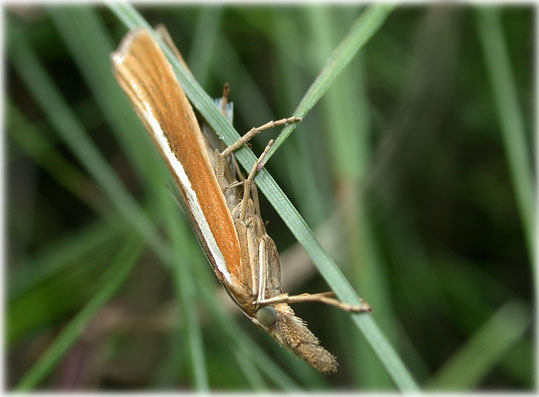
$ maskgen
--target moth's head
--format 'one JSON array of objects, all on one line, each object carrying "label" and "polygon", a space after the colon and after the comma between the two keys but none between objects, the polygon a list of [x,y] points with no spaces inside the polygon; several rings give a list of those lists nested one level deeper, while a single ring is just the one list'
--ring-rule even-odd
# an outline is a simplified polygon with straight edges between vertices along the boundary
[{"label": "moth's head", "polygon": [[338,364],[335,357],[321,346],[319,341],[315,335],[308,329],[305,321],[296,316],[290,305],[283,303],[273,305],[263,306],[256,311],[256,321],[257,325],[266,331],[284,347],[305,361],[314,368],[322,372],[327,373],[336,372]]}]

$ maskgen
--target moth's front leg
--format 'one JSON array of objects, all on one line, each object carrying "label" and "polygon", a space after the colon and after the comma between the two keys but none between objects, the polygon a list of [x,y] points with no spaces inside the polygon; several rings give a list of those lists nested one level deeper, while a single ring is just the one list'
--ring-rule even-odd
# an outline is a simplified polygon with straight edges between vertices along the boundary
[{"label": "moth's front leg", "polygon": [[242,221],[234,217],[234,222],[235,226],[241,253],[241,279],[242,283],[246,286],[248,291],[252,294],[256,291],[256,276],[253,272],[251,264],[251,256],[249,252],[249,242],[250,238],[249,235],[250,233],[248,228],[243,221]]},{"label": "moth's front leg", "polygon": [[218,150],[215,151],[216,163],[215,171],[217,179],[222,189],[227,189],[223,182],[225,158],[245,144],[256,135],[264,131],[278,126],[282,126],[291,123],[301,122],[302,118],[300,117],[288,117],[275,121],[271,121],[259,127],[254,127],[246,133],[234,143],[221,152]]}]

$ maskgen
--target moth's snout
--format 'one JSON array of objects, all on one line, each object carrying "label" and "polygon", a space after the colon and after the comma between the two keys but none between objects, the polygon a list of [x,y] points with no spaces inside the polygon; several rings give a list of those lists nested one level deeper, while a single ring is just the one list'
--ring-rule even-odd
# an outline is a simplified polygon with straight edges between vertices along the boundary
[{"label": "moth's snout", "polygon": [[259,308],[256,313],[256,317],[259,322],[265,327],[268,327],[274,324],[277,318],[277,314],[275,309],[271,306],[266,306]]}]

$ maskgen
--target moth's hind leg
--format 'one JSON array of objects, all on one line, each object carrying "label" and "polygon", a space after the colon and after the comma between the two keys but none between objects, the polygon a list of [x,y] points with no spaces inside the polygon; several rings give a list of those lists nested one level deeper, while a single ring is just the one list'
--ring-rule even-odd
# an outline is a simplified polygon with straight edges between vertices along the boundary
[{"label": "moth's hind leg", "polygon": [[267,305],[279,303],[285,303],[289,304],[309,302],[318,302],[334,306],[344,311],[357,313],[362,312],[371,312],[372,310],[368,303],[364,299],[360,298],[361,304],[359,305],[351,305],[347,303],[339,301],[338,299],[334,298],[335,292],[326,292],[322,293],[312,294],[307,293],[291,296],[283,294],[257,302],[261,305]]}]

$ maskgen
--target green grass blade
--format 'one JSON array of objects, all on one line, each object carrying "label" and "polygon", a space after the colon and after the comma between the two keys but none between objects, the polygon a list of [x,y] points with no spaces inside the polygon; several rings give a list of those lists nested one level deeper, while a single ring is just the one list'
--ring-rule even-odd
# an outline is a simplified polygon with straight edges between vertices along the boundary
[{"label": "green grass blade", "polygon": [[143,179],[146,186],[150,186],[154,183],[159,183],[160,179],[154,176],[164,169],[157,167],[160,158],[155,152],[147,150],[148,144],[148,139],[143,127],[136,117],[126,97],[113,76],[109,56],[114,49],[114,45],[97,14],[95,8],[85,5],[74,7],[63,7],[53,6],[49,8],[49,13],[63,40],[66,44],[84,79],[113,133],[123,150],[131,165]]},{"label": "green grass blade", "polygon": [[138,238],[131,237],[119,252],[114,262],[110,264],[108,271],[104,274],[101,280],[101,286],[98,291],[88,303],[64,329],[52,344],[33,367],[28,371],[15,387],[16,391],[27,391],[31,390],[51,371],[77,339],[81,335],[92,318],[96,313],[114,294],[122,284],[130,272],[141,252],[143,247]]},{"label": "green grass blade", "polygon": [[14,264],[13,268],[18,270],[9,273],[8,300],[13,299],[21,295],[42,281],[54,274],[63,271],[63,266],[67,263],[72,261],[98,246],[117,237],[117,233],[105,223],[98,222],[80,230],[75,233],[70,233],[67,237],[47,246],[46,248],[34,255],[30,256],[23,261]]},{"label": "green grass blade", "polygon": [[[439,310],[439,315],[452,318],[452,322],[458,334],[472,335],[493,316],[495,310],[492,306],[493,297],[507,297],[508,302],[518,301],[515,297],[515,293],[504,281],[497,279],[491,270],[496,264],[488,263],[482,268],[465,258],[457,255],[453,252],[441,252],[437,255],[432,257],[431,261],[437,270],[439,281],[436,285],[447,301]],[[533,371],[533,336],[526,334],[525,338],[521,338],[508,349],[504,356],[499,358],[501,369],[520,384],[524,388],[528,389],[532,385]],[[421,294],[415,298],[415,304],[437,299],[431,295]],[[412,291],[425,283],[424,278],[420,278],[418,282],[408,282]],[[466,313],[454,313],[454,306],[466,307]],[[529,306],[524,308],[529,312]],[[483,288],[476,288],[479,284]]]},{"label": "green grass blade", "polygon": [[535,356],[535,336],[530,334],[530,337],[521,338],[518,342],[514,344],[500,363],[505,375],[511,378],[529,390],[538,390],[534,385],[536,381],[536,372],[533,363]]},{"label": "green grass blade", "polygon": [[534,192],[532,172],[532,162],[530,158],[522,113],[518,101],[509,57],[502,29],[499,11],[494,7],[482,7],[476,9],[477,24],[480,40],[486,60],[486,64],[494,95],[495,102],[500,120],[502,136],[510,173],[514,187],[524,233],[531,259],[533,250],[533,240],[535,212],[534,203]]},{"label": "green grass blade", "polygon": [[[110,210],[97,190],[92,188],[92,181],[77,168],[64,156],[51,145],[47,146],[47,140],[33,124],[28,120],[20,109],[8,99],[6,102],[7,128],[11,138],[15,141],[28,156],[46,171],[63,187],[99,214],[106,218]],[[42,153],[42,149],[46,147],[46,154]]]},{"label": "green grass blade", "polygon": [[233,354],[241,369],[245,375],[247,383],[249,383],[254,391],[259,392],[269,390],[265,383],[261,375],[256,366],[253,366],[250,360],[236,347]]},{"label": "green grass blade", "polygon": [[[364,11],[352,27],[348,34],[334,51],[321,71],[295,110],[294,115],[300,117],[305,117],[306,115],[327,91],[338,76],[350,62],[357,53],[368,41],[381,26],[392,10],[394,6],[389,4],[378,4],[370,6],[365,12]],[[274,146],[267,156],[268,160],[271,156],[295,129],[298,124],[292,124],[285,127],[275,142]]]},{"label": "green grass blade", "polygon": [[[295,180],[291,187],[291,193],[301,213],[310,225],[319,225],[327,216],[329,209],[333,207],[332,197],[327,194],[329,182],[328,173],[317,172],[328,167],[320,159],[324,157],[316,144],[321,141],[320,136],[313,138],[313,134],[319,121],[315,118],[307,118],[302,123],[302,128],[309,132],[309,134],[295,134],[283,148],[281,153],[285,160],[284,164],[278,167],[276,172],[288,173],[289,169],[294,169]],[[300,26],[292,19],[281,13],[274,13],[270,26],[271,34],[278,58],[278,68],[274,71],[275,76],[274,80],[284,87],[279,90],[284,90],[283,100],[279,102],[282,109],[287,109],[296,104],[303,94],[302,81],[302,67],[290,61],[288,54],[300,54],[303,44],[300,33]],[[319,70],[320,65],[316,65],[316,70]]]},{"label": "green grass blade", "polygon": [[[213,317],[217,318],[222,328],[222,332],[226,335],[231,344],[236,344],[239,352],[251,362],[251,365],[257,365],[264,374],[284,390],[288,391],[299,390],[300,388],[293,379],[268,357],[266,353],[254,343],[240,327],[228,316],[214,304],[214,299],[208,289],[200,289],[201,295]],[[240,343],[235,342],[240,341]]]},{"label": "green grass blade", "polygon": [[[118,240],[112,240],[87,249],[78,256],[65,262],[51,262],[51,269],[45,269],[47,274],[37,280],[28,280],[31,287],[10,300],[6,308],[6,318],[5,339],[6,343],[13,347],[34,332],[50,327],[53,323],[65,321],[66,317],[71,315],[82,307],[95,292],[101,275],[117,250]],[[35,284],[31,281],[41,281]]]},{"label": "green grass blade", "polygon": [[201,85],[205,85],[209,72],[208,67],[211,63],[212,58],[216,55],[216,43],[219,38],[218,36],[223,9],[221,5],[212,5],[214,6],[205,7],[201,9],[196,26],[196,30],[193,36],[193,42],[191,46],[191,51],[186,60],[192,71],[197,77]]},{"label": "green grass blade", "polygon": [[131,4],[126,3],[122,2],[106,2],[107,5],[129,30],[139,27],[142,27],[148,29],[146,30],[153,31],[152,27],[142,17]]},{"label": "green grass blade", "polygon": [[[354,286],[360,290],[376,310],[373,315],[382,328],[389,330],[388,337],[394,336],[397,328],[392,313],[391,304],[385,271],[386,267],[377,248],[378,242],[372,231],[371,221],[367,208],[368,203],[361,194],[360,184],[367,176],[371,146],[370,141],[370,118],[362,58],[358,55],[349,69],[342,71],[342,77],[335,80],[320,104],[326,123],[322,128],[332,131],[324,138],[330,149],[330,167],[338,184],[336,207],[343,230],[341,237],[345,243],[347,258],[347,269]],[[312,36],[317,43],[318,60],[316,69],[323,65],[331,51],[343,25],[354,16],[349,11],[338,13],[330,7],[310,7],[307,16]],[[391,390],[392,383],[386,372],[373,353],[362,339],[350,345],[354,353],[356,385],[372,390]]]},{"label": "green grass blade", "polygon": [[162,201],[166,218],[167,230],[170,240],[177,243],[172,245],[172,256],[173,260],[176,265],[172,266],[173,283],[176,293],[178,305],[181,309],[181,315],[186,336],[184,345],[190,352],[191,366],[194,378],[194,386],[197,391],[208,391],[208,379],[204,355],[203,343],[199,321],[196,311],[196,307],[193,303],[194,301],[195,293],[193,285],[194,281],[189,267],[192,257],[184,242],[190,240],[186,233],[192,233],[179,216],[179,212],[175,202],[168,196],[168,190],[162,189],[161,196],[167,194],[161,201]]},{"label": "green grass blade", "polygon": [[531,314],[526,305],[517,301],[511,301],[500,308],[450,359],[446,361],[442,368],[434,376],[429,383],[429,389],[442,390],[470,390],[477,385],[520,338],[530,325]]},{"label": "green grass blade", "polygon": [[249,71],[245,70],[245,67],[235,49],[225,37],[218,37],[216,56],[219,60],[220,67],[213,73],[222,81],[229,81],[231,71],[242,76],[234,84],[231,88],[234,99],[234,113],[242,115],[246,122],[254,126],[259,124],[261,120],[270,120],[273,116],[271,109],[267,101],[261,93]]},{"label": "green grass blade", "polygon": [[[298,240],[308,253],[324,278],[340,299],[351,304],[360,304],[359,297],[332,259],[325,252],[315,238],[313,233],[286,196],[266,170],[262,169],[258,174],[256,180],[258,186]],[[161,45],[162,49],[173,68],[186,94],[192,103],[201,113],[214,130],[222,137],[226,144],[230,145],[238,139],[239,135],[214,105],[211,99],[188,72],[186,72],[166,46]],[[352,315],[353,320],[361,331],[383,364],[398,388],[404,391],[414,391],[419,390],[416,382],[374,321],[369,315]],[[111,4],[111,8],[121,20],[127,21],[126,26],[130,29],[149,26],[137,13],[135,9],[125,4]],[[236,157],[245,169],[250,169],[256,160],[255,156],[246,146],[236,151]],[[378,26],[388,13],[390,8],[385,6],[372,9],[375,16],[382,15],[378,20]],[[320,90],[316,90],[312,98],[324,93]],[[347,60],[345,56],[339,59]],[[160,39],[155,40],[161,44]],[[306,110],[309,105],[304,105]],[[369,20],[371,26],[373,22]]]},{"label": "green grass blade", "polygon": [[89,138],[66,102],[60,95],[38,59],[13,22],[9,27],[9,31],[12,44],[10,51],[10,60],[23,81],[43,109],[51,123],[83,165],[98,183],[111,201],[124,216],[127,222],[131,223],[140,234],[144,236],[164,261],[168,262],[168,252],[165,248],[162,241],[156,237],[153,224],[140,208],[136,202],[128,192],[96,146]]}]

